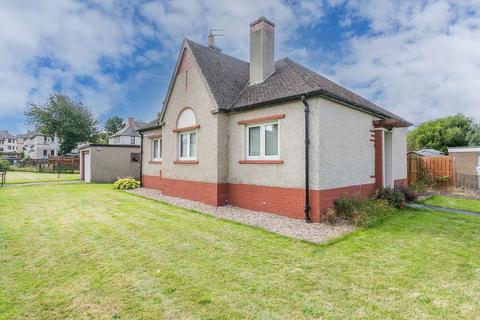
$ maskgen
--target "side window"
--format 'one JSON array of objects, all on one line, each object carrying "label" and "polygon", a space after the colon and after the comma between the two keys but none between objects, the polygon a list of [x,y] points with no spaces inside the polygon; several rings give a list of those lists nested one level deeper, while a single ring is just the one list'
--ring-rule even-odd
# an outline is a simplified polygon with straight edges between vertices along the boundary
[{"label": "side window", "polygon": [[130,142],[131,144],[135,144],[135,138],[136,137],[132,136],[130,138],[131,141]]},{"label": "side window", "polygon": [[246,153],[247,158],[256,159],[275,159],[279,157],[279,125],[277,121],[272,123],[259,124],[247,126],[246,131],[246,145],[247,149],[245,153]]},{"label": "side window", "polygon": [[140,153],[131,153],[131,162],[140,162]]},{"label": "side window", "polygon": [[155,139],[153,140],[152,141],[152,160],[161,160],[162,158],[162,140],[160,139]]},{"label": "side window", "polygon": [[179,138],[179,143],[180,159],[187,160],[195,160],[196,158],[197,143],[196,142],[196,131],[192,131],[188,132],[184,132],[180,133]]}]

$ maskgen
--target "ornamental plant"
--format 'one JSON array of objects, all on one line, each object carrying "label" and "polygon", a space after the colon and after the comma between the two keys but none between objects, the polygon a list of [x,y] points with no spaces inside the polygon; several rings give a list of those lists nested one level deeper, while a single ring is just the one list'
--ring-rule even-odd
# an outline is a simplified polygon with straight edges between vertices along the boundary
[{"label": "ornamental plant", "polygon": [[118,178],[116,182],[114,184],[114,189],[125,190],[134,189],[140,187],[140,182],[136,180],[132,177],[125,177],[123,178]]}]

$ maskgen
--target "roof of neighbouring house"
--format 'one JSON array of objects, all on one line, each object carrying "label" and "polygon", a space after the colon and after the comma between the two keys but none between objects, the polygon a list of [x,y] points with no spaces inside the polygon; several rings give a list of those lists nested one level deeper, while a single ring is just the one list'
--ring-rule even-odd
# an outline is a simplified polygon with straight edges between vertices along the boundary
[{"label": "roof of neighbouring house", "polygon": [[125,136],[140,136],[138,132],[141,129],[149,125],[149,123],[142,122],[138,121],[128,121],[120,130],[111,136],[112,137]]},{"label": "roof of neighbouring house", "polygon": [[8,130],[0,130],[0,139],[16,139],[16,137],[9,133]]},{"label": "roof of neighbouring house", "polygon": [[276,71],[263,82],[259,84],[249,85],[249,63],[223,53],[216,49],[204,46],[185,38],[186,44],[190,47],[193,54],[220,110],[229,111],[256,107],[276,102],[290,100],[298,98],[302,95],[313,96],[320,95],[328,99],[338,101],[365,112],[384,118],[392,118],[407,126],[412,125],[408,121],[363,98],[349,90],[288,58],[284,58],[275,62]]},{"label": "roof of neighbouring house", "polygon": [[467,147],[454,147],[448,148],[448,152],[451,153],[468,152],[476,153],[480,153],[480,146],[469,146]]},{"label": "roof of neighbouring house", "polygon": [[427,157],[432,156],[438,156],[443,155],[443,152],[439,151],[440,150],[430,149],[420,149],[422,150],[415,151],[411,151],[411,153],[413,153],[417,154],[421,156]]}]

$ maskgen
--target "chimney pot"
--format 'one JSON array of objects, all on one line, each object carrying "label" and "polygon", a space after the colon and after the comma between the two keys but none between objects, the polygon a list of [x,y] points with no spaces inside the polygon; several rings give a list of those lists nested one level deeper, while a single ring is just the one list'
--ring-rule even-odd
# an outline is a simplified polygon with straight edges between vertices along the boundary
[{"label": "chimney pot", "polygon": [[274,32],[275,24],[263,16],[250,24],[250,85],[257,84],[262,82],[275,72],[274,57]]}]

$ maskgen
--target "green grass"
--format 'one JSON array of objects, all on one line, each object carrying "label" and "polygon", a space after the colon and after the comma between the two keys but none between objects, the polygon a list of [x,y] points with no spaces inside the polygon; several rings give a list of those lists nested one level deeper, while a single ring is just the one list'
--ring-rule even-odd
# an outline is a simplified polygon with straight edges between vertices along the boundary
[{"label": "green grass", "polygon": [[80,175],[77,173],[61,173],[59,178],[58,173],[41,173],[33,172],[11,171],[6,172],[6,184],[19,184],[41,182],[64,181],[71,181],[80,179]]},{"label": "green grass", "polygon": [[480,200],[467,199],[452,197],[435,195],[425,200],[420,202],[420,203],[428,205],[438,206],[443,207],[456,209],[465,210],[476,212],[480,212]]},{"label": "green grass", "polygon": [[480,218],[427,211],[404,210],[369,229],[361,230],[325,245],[317,245],[295,240],[250,227],[218,219],[114,190],[108,185],[71,184],[0,188],[0,319],[192,319],[291,319],[314,318],[340,319],[355,318],[387,319],[475,319],[480,313]]}]

